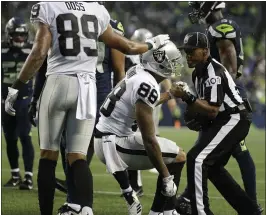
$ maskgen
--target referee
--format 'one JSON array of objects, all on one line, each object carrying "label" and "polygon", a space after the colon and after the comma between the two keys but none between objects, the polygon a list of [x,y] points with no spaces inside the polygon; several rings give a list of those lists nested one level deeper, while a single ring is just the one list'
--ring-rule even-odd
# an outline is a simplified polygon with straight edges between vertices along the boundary
[{"label": "referee", "polygon": [[204,122],[209,121],[208,126],[202,127],[197,142],[187,154],[187,169],[188,191],[190,196],[192,211],[192,215],[213,215],[209,207],[207,181],[209,179],[233,208],[241,215],[256,215],[261,214],[258,210],[256,205],[241,188],[224,167],[227,163],[234,149],[248,134],[251,122],[240,95],[233,80],[225,67],[215,60],[210,56],[209,43],[205,34],[198,32],[186,34],[182,48],[186,52],[187,63],[190,68],[195,68],[192,74],[192,80],[196,89],[197,98],[190,93],[184,82],[174,84],[173,88],[170,92],[177,97],[179,97],[188,104],[188,110],[193,113],[197,113],[206,118]]}]

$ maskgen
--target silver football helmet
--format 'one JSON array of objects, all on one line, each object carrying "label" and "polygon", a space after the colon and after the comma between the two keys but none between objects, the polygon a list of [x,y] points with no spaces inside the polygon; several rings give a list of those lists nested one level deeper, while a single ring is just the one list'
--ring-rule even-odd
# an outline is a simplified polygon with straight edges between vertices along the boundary
[{"label": "silver football helmet", "polygon": [[166,43],[166,44],[159,48],[155,50],[150,50],[147,52],[141,55],[141,62],[144,68],[159,75],[163,77],[168,78],[179,76],[181,75],[181,70],[183,66],[183,62],[181,53],[174,43],[170,41]]},{"label": "silver football helmet", "polygon": [[153,34],[148,30],[144,28],[140,28],[140,29],[135,30],[132,36],[131,35],[131,40],[139,42],[146,42],[144,41],[148,38],[152,38],[153,36]]}]

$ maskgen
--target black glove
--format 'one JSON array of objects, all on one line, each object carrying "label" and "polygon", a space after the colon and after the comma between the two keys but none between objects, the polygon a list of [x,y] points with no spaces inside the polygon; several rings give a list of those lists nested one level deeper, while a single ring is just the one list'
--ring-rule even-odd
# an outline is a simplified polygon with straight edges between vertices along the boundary
[{"label": "black glove", "polygon": [[194,113],[190,111],[186,110],[184,114],[184,120],[186,124],[187,127],[191,130],[198,131],[202,130],[203,127],[206,127],[210,125],[211,123],[211,121],[205,117],[201,115],[198,113]]},{"label": "black glove", "polygon": [[199,131],[203,128],[202,127],[201,123],[197,121],[194,119],[193,119],[189,121],[185,121],[186,125],[190,130]]},{"label": "black glove", "polygon": [[35,121],[37,110],[37,103],[33,101],[30,103],[28,114],[29,118],[29,119],[31,123],[34,127],[36,127],[36,123]]}]

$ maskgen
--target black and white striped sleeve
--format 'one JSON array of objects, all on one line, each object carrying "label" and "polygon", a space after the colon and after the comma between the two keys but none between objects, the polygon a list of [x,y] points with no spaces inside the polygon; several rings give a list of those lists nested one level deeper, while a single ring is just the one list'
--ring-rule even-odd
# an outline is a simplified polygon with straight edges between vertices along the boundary
[{"label": "black and white striped sleeve", "polygon": [[223,86],[221,74],[223,74],[219,71],[220,69],[221,68],[215,69],[217,68],[214,68],[213,64],[210,64],[208,68],[208,77],[205,81],[204,86],[204,99],[207,100],[210,105],[219,106],[221,106],[224,100],[225,94],[224,89],[223,91]]}]

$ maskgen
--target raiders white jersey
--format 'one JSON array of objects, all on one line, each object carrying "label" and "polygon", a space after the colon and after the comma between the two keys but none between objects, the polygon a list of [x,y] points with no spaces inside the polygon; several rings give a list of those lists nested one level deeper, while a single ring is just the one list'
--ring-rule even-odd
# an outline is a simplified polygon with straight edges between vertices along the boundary
[{"label": "raiders white jersey", "polygon": [[127,72],[126,76],[112,91],[107,97],[105,101],[100,109],[100,118],[96,128],[100,131],[104,133],[110,133],[114,134],[118,136],[127,136],[133,134],[132,127],[133,124],[136,119],[135,112],[135,105],[138,100],[141,100],[154,109],[156,105],[160,98],[159,86],[155,79],[149,72],[145,71],[143,67],[139,63],[139,65],[133,67]]},{"label": "raiders white jersey", "polygon": [[57,74],[74,74],[80,72],[86,72],[95,73],[98,54],[97,51],[97,44],[98,38],[108,27],[110,20],[110,16],[105,7],[95,2],[43,2],[36,4],[32,7],[31,16],[31,22],[40,22],[49,25],[52,36],[52,43],[48,55],[48,66],[46,75]]}]

